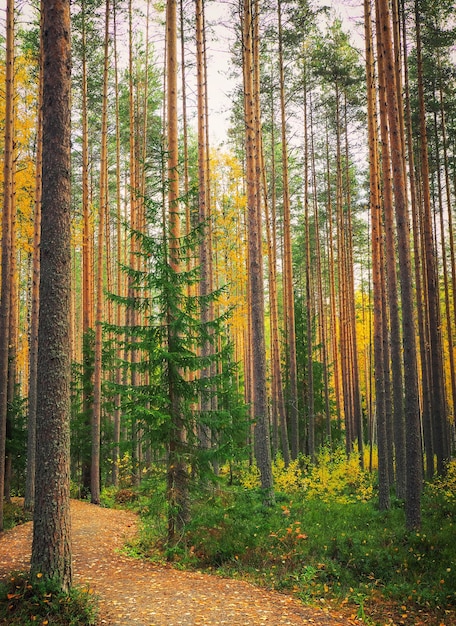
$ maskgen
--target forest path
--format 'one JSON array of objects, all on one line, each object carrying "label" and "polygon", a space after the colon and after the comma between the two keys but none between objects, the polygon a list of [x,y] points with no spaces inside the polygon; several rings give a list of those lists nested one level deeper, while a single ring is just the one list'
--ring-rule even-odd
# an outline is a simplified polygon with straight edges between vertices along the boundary
[{"label": "forest path", "polygon": [[[75,584],[89,585],[100,598],[100,625],[117,626],[214,626],[218,625],[267,626],[291,625],[346,626],[357,622],[321,610],[303,606],[291,597],[256,587],[248,583],[195,572],[185,572],[135,559],[119,553],[126,540],[136,535],[138,518],[134,514],[120,510],[107,509],[74,499],[71,503],[74,573]],[[28,569],[31,549],[32,522],[17,527],[0,535],[0,579],[12,571]]]}]

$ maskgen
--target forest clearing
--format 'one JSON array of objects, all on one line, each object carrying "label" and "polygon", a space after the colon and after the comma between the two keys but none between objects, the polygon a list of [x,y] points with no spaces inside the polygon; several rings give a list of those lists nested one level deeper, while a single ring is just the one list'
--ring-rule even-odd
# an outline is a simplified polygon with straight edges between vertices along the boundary
[{"label": "forest clearing", "polygon": [[[383,624],[453,624],[456,588],[453,520],[455,511],[456,289],[455,214],[456,24],[453,0],[365,0],[359,4],[324,6],[311,0],[167,0],[161,4],[143,0],[3,0],[0,16],[0,146],[2,193],[0,307],[0,531],[31,517],[31,539],[28,573],[4,587],[2,609],[39,601],[72,607],[64,625],[94,623],[90,595],[80,590],[74,555],[70,507],[93,505],[91,517],[102,520],[107,508],[126,507],[140,515],[140,531],[126,551],[166,568],[206,570],[293,595],[293,611],[306,613],[305,603],[343,612],[344,619]],[[15,496],[24,499],[23,509],[13,506]]]}]

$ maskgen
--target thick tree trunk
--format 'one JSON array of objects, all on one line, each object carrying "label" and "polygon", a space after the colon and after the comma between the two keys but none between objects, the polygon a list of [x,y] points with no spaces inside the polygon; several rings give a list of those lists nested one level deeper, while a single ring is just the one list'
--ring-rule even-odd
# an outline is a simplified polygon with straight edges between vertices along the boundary
[{"label": "thick tree trunk", "polygon": [[69,496],[70,477],[69,472],[70,364],[70,293],[71,279],[70,106],[71,94],[70,23],[70,4],[68,0],[43,0],[43,163],[41,255],[40,306],[38,363],[36,487],[31,568],[32,574],[42,573],[45,578],[57,581],[64,592],[69,590],[72,580]]}]

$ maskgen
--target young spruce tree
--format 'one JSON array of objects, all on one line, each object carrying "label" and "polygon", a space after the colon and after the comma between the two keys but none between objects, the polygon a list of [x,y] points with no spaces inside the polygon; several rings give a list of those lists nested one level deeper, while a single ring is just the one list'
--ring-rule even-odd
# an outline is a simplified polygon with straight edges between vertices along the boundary
[{"label": "young spruce tree", "polygon": [[[200,268],[187,263],[187,258],[196,256],[202,236],[202,226],[181,237],[179,243],[179,272],[169,260],[169,237],[159,218],[161,207],[150,198],[146,200],[146,232],[133,231],[132,235],[137,241],[137,254],[144,260],[134,268],[124,267],[136,296],[110,296],[118,305],[142,311],[143,323],[128,328],[112,325],[110,329],[124,344],[126,354],[131,350],[138,350],[141,356],[134,362],[122,362],[121,367],[135,368],[138,376],[129,378],[137,381],[136,386],[124,385],[120,389],[122,414],[147,437],[145,444],[166,458],[168,477],[176,465],[186,474],[179,479],[180,490],[168,486],[167,495],[168,517],[168,544],[171,549],[181,536],[189,517],[189,493],[193,485],[206,483],[214,474],[213,467],[240,456],[248,438],[248,414],[236,387],[235,364],[232,359],[232,347],[226,336],[226,323],[231,311],[209,321],[201,320],[200,310],[218,299],[222,289],[203,295],[191,295],[199,291],[188,287],[198,283],[200,279]],[[176,402],[185,433],[178,441],[173,437]],[[198,436],[202,432],[212,432],[211,446],[203,445]],[[203,378],[197,375],[203,370],[217,373]],[[213,347],[209,355],[201,349],[209,342]],[[217,394],[218,403],[206,402]]]}]

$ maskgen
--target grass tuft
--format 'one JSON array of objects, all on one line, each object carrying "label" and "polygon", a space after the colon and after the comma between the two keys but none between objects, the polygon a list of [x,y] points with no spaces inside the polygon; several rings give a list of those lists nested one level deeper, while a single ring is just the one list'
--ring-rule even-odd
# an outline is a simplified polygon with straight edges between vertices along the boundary
[{"label": "grass tuft", "polygon": [[94,626],[97,622],[97,602],[90,587],[84,588],[73,587],[68,594],[61,591],[53,581],[46,580],[38,575],[32,580],[28,573],[19,572],[9,575],[7,579],[0,584],[0,624],[12,626]]}]

